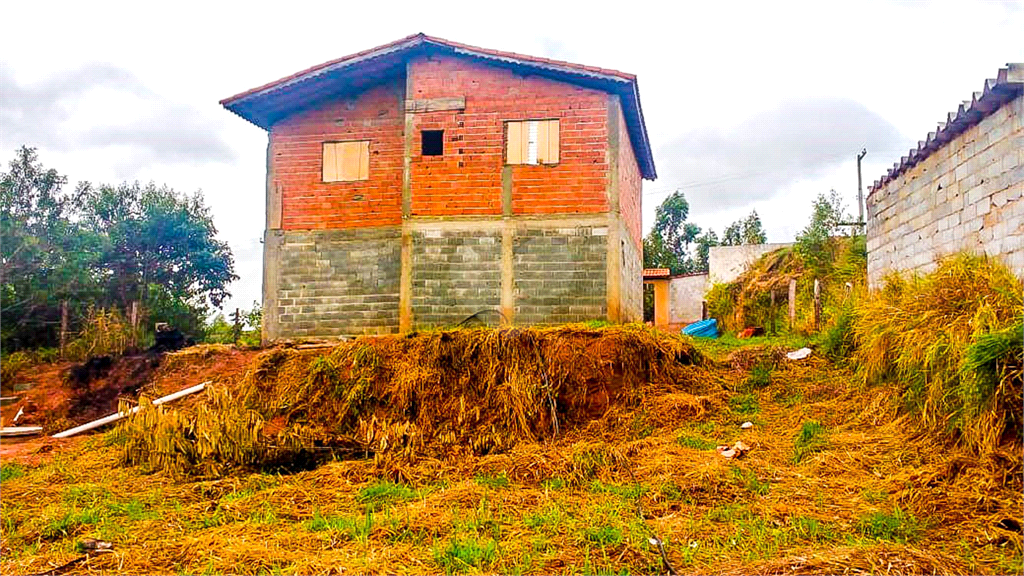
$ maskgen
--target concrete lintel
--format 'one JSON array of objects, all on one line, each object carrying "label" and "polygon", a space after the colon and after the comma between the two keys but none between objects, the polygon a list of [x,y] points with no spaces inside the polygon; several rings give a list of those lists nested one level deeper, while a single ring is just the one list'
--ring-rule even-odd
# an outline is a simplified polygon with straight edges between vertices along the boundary
[{"label": "concrete lintel", "polygon": [[457,111],[466,109],[466,101],[465,97],[450,97],[446,98],[418,99],[404,99],[405,109],[407,113],[415,113],[445,111]]},{"label": "concrete lintel", "polygon": [[439,230],[452,231],[468,231],[472,230],[489,231],[498,231],[509,225],[513,230],[523,228],[570,228],[583,226],[594,227],[609,227],[612,221],[607,213],[590,214],[538,215],[505,217],[497,216],[435,217],[416,217],[406,220],[406,228],[412,231]]}]

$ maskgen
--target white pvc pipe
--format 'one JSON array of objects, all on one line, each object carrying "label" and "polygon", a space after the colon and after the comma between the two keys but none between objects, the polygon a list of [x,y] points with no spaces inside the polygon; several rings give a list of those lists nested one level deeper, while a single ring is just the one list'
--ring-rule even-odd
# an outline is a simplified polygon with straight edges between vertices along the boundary
[{"label": "white pvc pipe", "polygon": [[25,436],[41,434],[42,432],[42,427],[4,427],[0,429],[0,437],[6,437]]},{"label": "white pvc pipe", "polygon": [[[135,406],[126,413],[116,413],[56,434],[51,437],[56,438],[66,438],[119,420],[131,414],[134,414],[140,410],[140,406]],[[152,402],[153,405],[158,405],[175,400],[188,395],[204,390],[209,381],[200,384],[171,394],[157,399]]]}]

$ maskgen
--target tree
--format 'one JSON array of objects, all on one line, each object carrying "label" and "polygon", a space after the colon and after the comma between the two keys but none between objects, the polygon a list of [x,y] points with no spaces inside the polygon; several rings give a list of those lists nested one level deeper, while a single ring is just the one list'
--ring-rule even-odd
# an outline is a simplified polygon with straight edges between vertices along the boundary
[{"label": "tree", "polygon": [[725,230],[722,241],[722,245],[729,246],[748,244],[762,244],[766,242],[766,234],[759,216],[755,209],[745,219],[736,221],[729,225]]},{"label": "tree", "polygon": [[828,195],[819,194],[813,203],[813,208],[810,222],[796,237],[796,249],[805,259],[809,264],[821,273],[827,272],[836,256],[837,243],[833,240],[839,229],[839,225],[844,219],[845,208],[839,194],[832,189]]},{"label": "tree", "polygon": [[[89,294],[92,279],[89,269],[95,255],[95,239],[84,233],[72,219],[74,198],[61,190],[68,180],[55,170],[43,168],[34,149],[22,146],[16,153],[7,172],[0,174],[0,324],[3,347],[34,347],[55,342],[60,321],[60,302],[80,292]],[[82,307],[82,303],[72,302],[75,307]]]},{"label": "tree", "polygon": [[692,223],[687,222],[689,211],[689,204],[682,192],[676,191],[656,208],[654,225],[644,242],[644,267],[649,268],[665,267],[670,269],[672,274],[688,273],[694,271],[694,262],[689,253],[689,247],[696,239],[701,232],[701,228]]},{"label": "tree", "polygon": [[742,229],[742,234],[743,244],[764,244],[767,238],[757,211],[753,209],[751,213],[743,222]]},{"label": "tree", "polygon": [[695,264],[696,270],[702,272],[708,272],[709,268],[709,260],[710,248],[719,245],[719,240],[716,233],[709,228],[704,234],[697,238],[695,242],[696,249]]},{"label": "tree", "polygon": [[79,316],[87,306],[128,308],[138,300],[154,320],[166,321],[197,334],[210,306],[219,306],[228,295],[227,286],[235,278],[233,257],[226,243],[215,239],[216,229],[200,192],[188,197],[165,186],[130,184],[117,186],[80,184],[70,196],[61,190],[68,180],[54,170],[41,167],[34,148],[20,148],[7,173],[0,174],[0,285],[3,349],[54,345],[60,320],[60,301],[67,299]]}]

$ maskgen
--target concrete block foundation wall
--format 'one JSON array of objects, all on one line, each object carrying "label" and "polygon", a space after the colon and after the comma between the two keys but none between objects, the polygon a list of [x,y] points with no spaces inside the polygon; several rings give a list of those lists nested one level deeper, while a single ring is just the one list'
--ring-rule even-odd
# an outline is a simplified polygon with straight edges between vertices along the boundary
[{"label": "concrete block foundation wall", "polygon": [[398,322],[401,242],[400,228],[389,228],[294,231],[276,231],[266,244],[275,254],[273,285],[265,287],[265,310],[271,313],[265,325],[269,328],[268,337],[272,339],[282,336],[297,337],[318,335],[333,336],[355,333],[378,334],[397,331]]},{"label": "concrete block foundation wall", "polygon": [[868,222],[867,227],[868,277],[871,287],[880,286],[886,273],[896,271],[929,272],[941,257],[963,251],[1000,258],[1020,277],[1024,278],[1024,126],[1024,95],[1017,95],[918,163],[871,193],[867,199]]}]

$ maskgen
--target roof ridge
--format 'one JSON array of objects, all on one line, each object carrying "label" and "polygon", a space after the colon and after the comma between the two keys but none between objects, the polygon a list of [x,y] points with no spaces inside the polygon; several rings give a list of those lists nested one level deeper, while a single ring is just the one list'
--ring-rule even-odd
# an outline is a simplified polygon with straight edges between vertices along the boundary
[{"label": "roof ridge", "polygon": [[995,78],[986,79],[982,90],[972,93],[971,99],[962,101],[955,110],[948,113],[945,120],[938,123],[935,131],[929,132],[925,140],[918,141],[918,146],[909,150],[908,155],[903,156],[880,178],[869,187],[869,196],[930,155],[965,130],[979,122],[1024,89],[1024,63],[1007,63],[1005,67],[999,69]]}]

